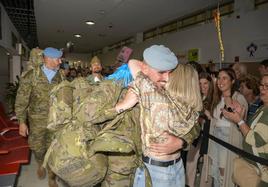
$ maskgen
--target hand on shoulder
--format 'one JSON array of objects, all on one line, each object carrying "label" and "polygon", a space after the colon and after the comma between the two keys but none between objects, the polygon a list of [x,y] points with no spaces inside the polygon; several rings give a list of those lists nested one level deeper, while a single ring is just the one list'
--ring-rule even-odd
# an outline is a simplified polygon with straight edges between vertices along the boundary
[{"label": "hand on shoulder", "polygon": [[135,79],[139,71],[140,72],[141,70],[142,62],[138,60],[134,59],[130,59],[132,60],[129,60],[128,65],[132,75],[134,79]]}]

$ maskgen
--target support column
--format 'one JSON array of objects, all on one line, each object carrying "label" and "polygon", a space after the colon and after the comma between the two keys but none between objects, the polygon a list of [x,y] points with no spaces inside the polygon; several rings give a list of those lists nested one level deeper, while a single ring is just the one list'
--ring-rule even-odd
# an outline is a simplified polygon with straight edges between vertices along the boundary
[{"label": "support column", "polygon": [[15,82],[17,80],[16,76],[20,76],[21,72],[21,56],[19,55],[14,55],[10,60],[10,82]]},{"label": "support column", "polygon": [[136,38],[135,43],[138,44],[143,42],[143,33],[141,32],[136,34]]}]

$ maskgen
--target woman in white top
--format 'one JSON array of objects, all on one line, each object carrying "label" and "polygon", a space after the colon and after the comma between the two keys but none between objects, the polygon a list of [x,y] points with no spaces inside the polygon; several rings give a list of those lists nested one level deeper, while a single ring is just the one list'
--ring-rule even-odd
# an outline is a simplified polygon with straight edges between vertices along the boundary
[{"label": "woman in white top", "polygon": [[[230,68],[224,68],[219,71],[217,79],[212,105],[212,109],[213,113],[210,117],[211,118],[210,133],[214,136],[230,144],[240,148],[242,147],[242,134],[237,126],[232,124],[232,122],[223,117],[222,110],[224,107],[230,109],[228,106],[235,100],[239,102],[247,110],[248,106],[244,96],[235,90],[235,86],[234,84],[236,79],[234,70]],[[210,162],[209,173],[212,176],[214,185],[216,187],[224,186],[225,187],[230,187],[234,186],[231,175],[232,173],[233,160],[237,155],[222,146],[211,140],[209,142],[209,149],[208,153]],[[243,117],[246,118],[246,116]]]}]

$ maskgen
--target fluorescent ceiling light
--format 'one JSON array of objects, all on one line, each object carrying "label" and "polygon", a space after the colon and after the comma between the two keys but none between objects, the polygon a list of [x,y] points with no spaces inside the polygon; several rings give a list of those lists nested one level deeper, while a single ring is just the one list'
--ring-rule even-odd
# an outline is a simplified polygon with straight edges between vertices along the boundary
[{"label": "fluorescent ceiling light", "polygon": [[86,21],[86,24],[89,25],[94,25],[96,23],[93,21]]},{"label": "fluorescent ceiling light", "polygon": [[81,38],[81,36],[82,35],[78,34],[73,35],[78,38]]}]

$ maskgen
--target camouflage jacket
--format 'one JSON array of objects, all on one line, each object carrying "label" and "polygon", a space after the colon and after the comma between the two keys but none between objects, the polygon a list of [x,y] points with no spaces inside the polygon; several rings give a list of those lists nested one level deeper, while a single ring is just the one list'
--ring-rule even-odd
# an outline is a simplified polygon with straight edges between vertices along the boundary
[{"label": "camouflage jacket", "polygon": [[[123,96],[120,87],[112,84],[108,81],[103,81],[98,84],[90,84],[85,79],[79,78],[70,83],[64,82],[53,88],[51,95],[50,115],[49,125],[49,129],[56,130],[56,137],[47,152],[45,161],[53,171],[71,186],[91,186],[104,180],[102,186],[122,186],[123,183],[130,187],[130,178],[134,176],[135,168],[139,166],[144,166],[141,157],[141,146],[139,118],[139,107],[137,106],[122,113],[118,114],[113,107],[118,100],[119,95]],[[193,130],[183,138],[189,143],[197,136],[198,130]],[[150,187],[148,179],[145,186]],[[105,174],[107,169],[107,176]]]},{"label": "camouflage jacket", "polygon": [[[64,81],[53,88],[50,95],[51,102],[49,114],[48,128],[55,131],[55,138],[47,151],[44,166],[48,164],[52,171],[71,186],[77,186],[81,187],[88,186],[92,186],[104,180],[105,185],[123,186],[123,182],[126,186],[130,186],[130,178],[134,176],[135,169],[138,165],[137,158],[141,158],[140,138],[139,111],[137,107],[127,112],[119,114],[111,107],[116,104],[122,92],[121,86],[110,81],[103,81],[97,84],[91,84],[83,78],[77,78],[71,83]],[[107,169],[109,174],[106,174]]]},{"label": "camouflage jacket", "polygon": [[51,85],[48,81],[46,76],[41,69],[41,66],[39,66],[26,72],[21,76],[20,83],[17,93],[15,105],[15,110],[19,123],[25,123],[28,115],[33,118],[39,118],[46,119],[48,114],[49,106],[49,93],[54,86],[59,83],[62,79],[58,71],[52,80]]}]

